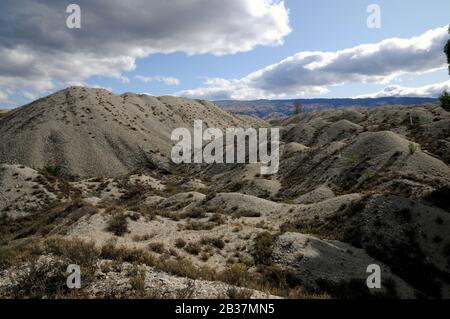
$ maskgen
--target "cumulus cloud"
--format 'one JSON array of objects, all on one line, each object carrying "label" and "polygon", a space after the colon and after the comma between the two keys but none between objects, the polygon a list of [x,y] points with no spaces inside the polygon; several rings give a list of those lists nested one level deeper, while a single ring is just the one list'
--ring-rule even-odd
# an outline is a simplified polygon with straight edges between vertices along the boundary
[{"label": "cumulus cloud", "polygon": [[429,85],[418,87],[406,87],[395,85],[389,86],[378,92],[358,96],[355,98],[368,98],[391,97],[398,97],[402,96],[407,97],[431,97],[435,98],[441,95],[445,91],[450,92],[450,80],[445,82],[437,83]]},{"label": "cumulus cloud", "polygon": [[103,76],[115,78],[124,82],[129,81],[121,74],[136,69],[135,60],[155,53],[184,52],[188,54],[203,54],[208,53],[216,55],[232,54],[251,50],[259,45],[279,45],[290,31],[288,13],[283,1],[275,0],[173,0],[169,1],[151,0],[100,0],[96,1],[86,0],[75,1],[81,8],[82,29],[68,29],[66,25],[68,1],[33,0],[1,0],[0,8],[0,86],[11,94],[24,90],[34,93],[53,89],[57,83],[65,83],[69,81],[82,82],[93,76]]},{"label": "cumulus cloud", "polygon": [[147,76],[136,75],[135,78],[145,83],[158,82],[163,83],[167,85],[178,85],[181,83],[180,80],[174,77],[156,76],[145,77]]},{"label": "cumulus cloud", "polygon": [[0,91],[0,102],[4,102],[8,100],[8,95],[4,92]]},{"label": "cumulus cloud", "polygon": [[23,93],[22,91],[22,96],[29,100],[35,100],[39,97],[38,96],[30,92],[26,91],[24,91]]},{"label": "cumulus cloud", "polygon": [[206,82],[204,87],[178,92],[181,96],[211,99],[248,99],[281,97],[308,94],[320,94],[327,93],[330,86],[342,85],[348,83],[388,83],[403,74],[410,73],[418,74],[429,72],[446,67],[446,60],[442,50],[448,38],[447,27],[443,27],[427,31],[422,35],[408,39],[392,38],[373,44],[363,44],[355,47],[333,52],[300,52],[277,63],[255,72],[241,79],[211,79]]}]

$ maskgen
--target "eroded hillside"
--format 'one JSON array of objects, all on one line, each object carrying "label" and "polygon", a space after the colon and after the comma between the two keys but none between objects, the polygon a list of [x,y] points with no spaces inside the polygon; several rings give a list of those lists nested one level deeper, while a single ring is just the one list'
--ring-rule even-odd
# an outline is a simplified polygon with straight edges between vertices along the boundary
[{"label": "eroded hillside", "polygon": [[[414,107],[386,107],[374,109],[347,109],[301,114],[274,124],[282,129],[280,171],[276,175],[262,176],[258,165],[200,165],[180,169],[170,164],[170,132],[175,126],[191,127],[196,116],[212,127],[269,125],[256,119],[231,116],[206,102],[130,95],[112,96],[105,91],[77,89],[64,91],[10,113],[0,121],[2,135],[0,179],[1,214],[0,295],[7,297],[66,297],[75,296],[128,298],[132,297],[169,298],[266,297],[315,298],[394,297],[450,297],[450,167],[450,115],[433,104]],[[84,281],[82,289],[73,292],[65,287],[65,268],[69,263],[81,265]],[[367,267],[377,263],[382,269],[383,289],[373,291],[366,287]],[[125,158],[136,158],[136,154],[144,154],[140,161],[130,163]],[[30,284],[39,276],[41,284]]]}]

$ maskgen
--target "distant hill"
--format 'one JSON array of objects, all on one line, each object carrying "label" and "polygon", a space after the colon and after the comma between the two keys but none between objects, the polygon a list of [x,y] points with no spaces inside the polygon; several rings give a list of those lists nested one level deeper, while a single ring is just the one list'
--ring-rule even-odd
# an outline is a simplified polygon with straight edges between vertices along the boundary
[{"label": "distant hill", "polygon": [[276,119],[292,115],[294,112],[294,102],[301,102],[304,112],[308,112],[320,110],[335,109],[342,107],[374,107],[390,105],[400,105],[405,106],[412,105],[435,102],[437,100],[433,98],[407,97],[384,97],[382,98],[372,98],[354,99],[350,98],[334,99],[302,99],[280,100],[253,100],[249,101],[227,100],[215,101],[214,103],[229,112],[237,114],[257,116],[264,119]]}]

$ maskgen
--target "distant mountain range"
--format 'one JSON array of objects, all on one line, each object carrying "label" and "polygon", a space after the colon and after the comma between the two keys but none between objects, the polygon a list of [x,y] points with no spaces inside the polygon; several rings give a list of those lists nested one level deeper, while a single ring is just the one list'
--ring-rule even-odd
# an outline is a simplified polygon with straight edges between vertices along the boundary
[{"label": "distant mountain range", "polygon": [[280,100],[252,100],[248,101],[228,100],[215,101],[214,103],[226,111],[236,114],[257,116],[266,120],[282,118],[293,114],[295,109],[295,103],[299,101],[302,106],[302,112],[308,112],[320,110],[333,109],[344,107],[369,107],[367,108],[389,105],[400,105],[405,106],[412,105],[435,102],[437,100],[433,98],[409,97],[384,97],[382,98],[370,98],[354,99],[350,98],[328,99],[302,99]]}]

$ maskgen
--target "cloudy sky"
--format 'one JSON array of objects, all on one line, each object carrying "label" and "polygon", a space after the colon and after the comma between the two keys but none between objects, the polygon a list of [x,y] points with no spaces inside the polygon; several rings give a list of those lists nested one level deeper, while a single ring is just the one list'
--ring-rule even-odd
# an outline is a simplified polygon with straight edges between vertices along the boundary
[{"label": "cloudy sky", "polygon": [[[94,0],[53,1],[49,0],[1,0],[0,5],[0,107],[13,107],[71,85],[79,85],[108,88],[116,93],[131,92],[159,95],[175,95],[216,100],[227,99],[410,96],[436,96],[450,86],[443,46],[449,37],[446,27],[449,23],[450,1],[366,0],[331,1],[327,0],[169,0]],[[65,9],[72,2],[81,7],[81,29],[69,29],[66,24],[68,14]],[[367,7],[376,3],[381,10],[381,28],[369,28]]]}]

